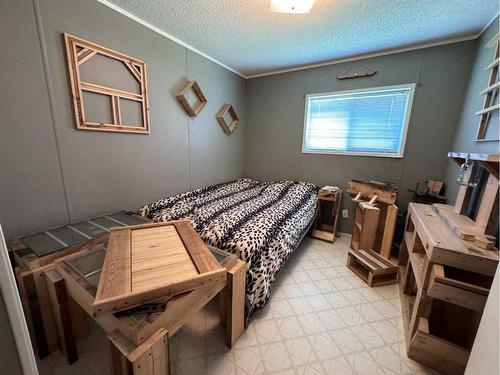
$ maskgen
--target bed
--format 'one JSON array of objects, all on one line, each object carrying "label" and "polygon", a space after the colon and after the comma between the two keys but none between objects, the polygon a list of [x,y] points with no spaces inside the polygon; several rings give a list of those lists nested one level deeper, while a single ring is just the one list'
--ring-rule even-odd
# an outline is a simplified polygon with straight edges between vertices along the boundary
[{"label": "bed", "polygon": [[247,263],[246,306],[246,315],[247,319],[256,311],[264,306],[270,298],[271,286],[284,264],[300,243],[314,219],[318,186],[309,183],[293,181],[261,182],[250,179],[245,178],[202,188],[163,199],[147,205],[139,210],[139,214],[157,222],[184,219],[189,220],[202,239],[208,244],[233,253]]}]

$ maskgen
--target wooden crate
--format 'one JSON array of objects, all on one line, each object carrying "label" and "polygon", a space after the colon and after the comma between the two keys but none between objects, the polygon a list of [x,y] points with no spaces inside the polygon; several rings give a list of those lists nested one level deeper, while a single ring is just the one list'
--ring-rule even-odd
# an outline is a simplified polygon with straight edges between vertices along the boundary
[{"label": "wooden crate", "polygon": [[347,267],[362,279],[370,286],[376,286],[396,283],[398,276],[398,267],[379,255],[379,254],[371,250],[354,250],[350,249],[348,253],[347,263]]}]

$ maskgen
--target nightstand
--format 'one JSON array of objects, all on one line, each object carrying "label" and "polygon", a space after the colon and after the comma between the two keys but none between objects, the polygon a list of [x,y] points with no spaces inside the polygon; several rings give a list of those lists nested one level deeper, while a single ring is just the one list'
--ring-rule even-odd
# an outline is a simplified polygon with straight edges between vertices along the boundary
[{"label": "nightstand", "polygon": [[326,186],[321,188],[318,194],[315,222],[311,236],[325,241],[334,242],[337,231],[337,227],[342,199],[342,191],[340,188],[333,186]]}]

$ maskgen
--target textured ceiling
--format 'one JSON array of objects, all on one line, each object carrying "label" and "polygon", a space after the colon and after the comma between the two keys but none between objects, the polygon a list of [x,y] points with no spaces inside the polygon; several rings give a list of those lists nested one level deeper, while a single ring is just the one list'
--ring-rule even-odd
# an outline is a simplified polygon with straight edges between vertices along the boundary
[{"label": "textured ceiling", "polygon": [[143,20],[246,76],[250,76],[304,65],[328,61],[455,38],[477,35],[498,13],[498,0],[317,0],[310,14],[294,14],[272,13],[268,11],[270,0],[104,0]]}]

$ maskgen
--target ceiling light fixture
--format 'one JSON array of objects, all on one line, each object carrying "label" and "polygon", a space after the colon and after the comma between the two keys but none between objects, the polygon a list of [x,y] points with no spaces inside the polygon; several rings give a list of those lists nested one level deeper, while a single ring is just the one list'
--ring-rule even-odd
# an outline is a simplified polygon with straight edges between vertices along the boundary
[{"label": "ceiling light fixture", "polygon": [[309,13],[311,9],[314,4],[315,0],[271,0],[269,9],[271,12],[286,13],[298,13],[300,14]]}]

